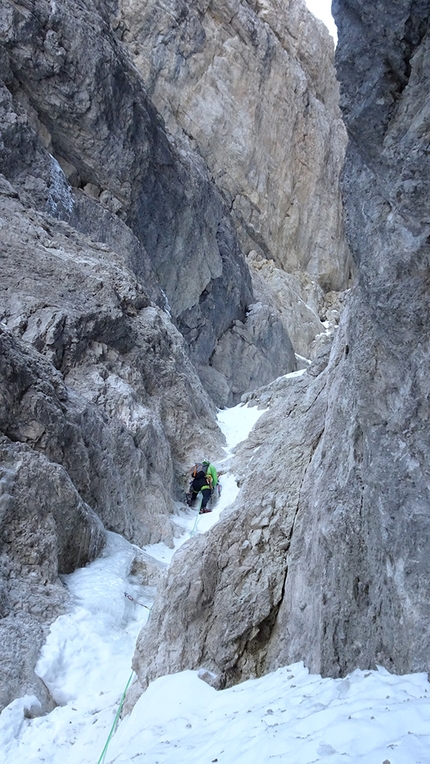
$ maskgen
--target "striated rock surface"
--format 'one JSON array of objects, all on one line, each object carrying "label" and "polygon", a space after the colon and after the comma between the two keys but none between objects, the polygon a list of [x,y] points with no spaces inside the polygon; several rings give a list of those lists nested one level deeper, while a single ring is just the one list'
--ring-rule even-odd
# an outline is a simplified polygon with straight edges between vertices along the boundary
[{"label": "striated rock surface", "polygon": [[342,289],[347,287],[350,265],[342,230],[342,219],[338,180],[347,140],[338,105],[338,90],[333,67],[333,43],[324,25],[314,20],[301,0],[265,0],[261,2],[239,0],[201,1],[169,0],[160,4],[154,0],[143,3],[133,0],[120,0],[116,16],[117,34],[127,45],[155,103],[172,134],[186,139],[204,158],[233,215],[245,252],[256,248],[263,257],[272,258],[287,271],[305,271],[325,289]]},{"label": "striated rock surface", "polygon": [[49,695],[43,683],[32,673],[39,651],[46,637],[47,627],[65,608],[68,598],[58,578],[58,573],[66,573],[93,560],[104,545],[104,531],[101,521],[90,507],[84,503],[64,468],[59,465],[53,465],[43,455],[35,453],[31,448],[0,437],[0,517],[1,521],[0,568],[1,572],[0,595],[0,633],[2,681],[0,691],[0,704],[2,708],[24,691],[37,694],[44,706],[49,705]]},{"label": "striated rock surface", "polygon": [[[18,199],[8,196],[3,203],[5,234],[7,273],[0,286],[3,323],[51,362],[39,371],[41,389],[30,389],[26,376],[22,380],[15,369],[1,377],[6,404],[2,432],[15,440],[27,443],[67,469],[81,495],[98,513],[107,527],[140,544],[172,539],[170,518],[175,479],[184,469],[183,456],[203,443],[216,450],[223,441],[214,421],[214,410],[185,352],[183,339],[162,311],[151,304],[141,284],[106,245],[95,244],[66,225],[34,212],[29,216]],[[60,390],[59,400],[50,401],[43,387],[49,368]]]},{"label": "striated rock surface", "polygon": [[[363,7],[355,2],[333,3],[340,31],[337,59],[342,86],[342,105],[350,138],[344,185],[349,240],[358,266],[359,280],[338,344],[343,355],[331,382],[324,438],[309,471],[309,521],[303,516],[303,529],[291,554],[297,554],[283,624],[293,619],[294,653],[302,652],[311,667],[335,674],[378,663],[400,673],[429,669],[428,586],[430,571],[427,552],[430,504],[428,458],[429,386],[426,371],[430,350],[425,316],[429,315],[428,267],[429,255],[428,187],[430,176],[428,149],[428,75],[430,59],[428,3],[403,1],[394,5],[385,1]],[[299,597],[311,604],[301,612],[298,607]]]},{"label": "striated rock surface", "polygon": [[338,325],[345,292],[339,293],[333,292],[325,293],[319,285],[305,273],[288,273],[276,267],[274,263],[258,256],[255,251],[251,251],[247,257],[251,272],[254,294],[261,296],[262,302],[271,304],[290,337],[296,354],[305,359],[312,359],[322,350],[317,338],[323,337],[330,344],[334,328]]},{"label": "striated rock surface", "polygon": [[[336,0],[334,7],[339,26],[338,65],[342,83],[342,104],[350,136],[344,184],[349,237],[360,280],[351,292],[328,363],[318,358],[303,378],[291,382],[278,380],[253,398],[270,408],[257,425],[247,450],[238,453],[238,471],[243,487],[235,506],[206,538],[190,543],[173,570],[155,608],[153,624],[141,635],[134,661],[142,683],[153,676],[186,667],[202,666],[216,674],[219,687],[300,659],[312,670],[338,677],[357,667],[370,668],[378,664],[398,673],[429,670],[429,524],[430,520],[429,469],[429,305],[428,128],[429,19],[427,2],[363,3],[353,0]],[[155,651],[155,626],[166,643]]]}]

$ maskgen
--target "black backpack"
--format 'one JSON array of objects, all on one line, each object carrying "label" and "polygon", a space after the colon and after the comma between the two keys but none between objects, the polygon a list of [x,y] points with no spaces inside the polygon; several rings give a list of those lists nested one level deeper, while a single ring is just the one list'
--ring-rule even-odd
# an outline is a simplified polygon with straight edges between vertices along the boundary
[{"label": "black backpack", "polygon": [[192,479],[198,479],[205,478],[206,476],[206,467],[201,463],[196,463],[193,468],[191,474]]}]

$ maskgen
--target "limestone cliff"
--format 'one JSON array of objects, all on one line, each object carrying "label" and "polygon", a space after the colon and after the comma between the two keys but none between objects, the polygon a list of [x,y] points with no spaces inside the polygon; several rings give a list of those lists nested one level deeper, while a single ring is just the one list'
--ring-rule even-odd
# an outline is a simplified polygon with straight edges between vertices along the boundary
[{"label": "limestone cliff", "polygon": [[341,81],[342,106],[350,138],[344,180],[348,235],[358,270],[358,285],[352,289],[330,357],[318,360],[300,380],[279,380],[253,397],[270,409],[259,422],[247,450],[238,453],[238,474],[244,485],[234,508],[208,536],[188,545],[174,566],[154,610],[154,618],[147,632],[142,632],[134,661],[142,680],[180,668],[203,666],[214,672],[219,687],[300,659],[312,670],[338,676],[358,667],[369,668],[379,664],[399,673],[429,669],[429,447],[429,245],[428,188],[430,176],[428,119],[429,107],[430,36],[428,2],[335,0],[333,4],[339,26],[338,69]]},{"label": "limestone cliff", "polygon": [[342,167],[346,138],[338,104],[338,88],[332,63],[334,46],[324,25],[314,21],[301,0],[266,0],[262,2],[239,0],[169,0],[161,4],[157,1],[119,0],[116,21],[118,35],[127,45],[155,103],[173,134],[186,137],[204,158],[233,215],[245,250],[258,250],[261,256],[272,258],[287,271],[305,271],[326,289],[344,289],[347,284],[350,266],[343,235],[338,179]]},{"label": "limestone cliff", "polygon": [[48,624],[63,608],[68,597],[57,576],[92,560],[103,547],[105,528],[124,534],[128,539],[141,545],[162,540],[172,545],[175,532],[174,499],[180,486],[178,479],[191,456],[203,448],[216,452],[222,441],[214,420],[213,408],[186,353],[183,338],[162,310],[151,302],[143,286],[117,253],[101,242],[94,242],[65,223],[24,206],[13,187],[2,177],[0,183],[3,276],[0,289],[3,321],[0,330],[0,412],[1,448],[0,462],[1,566],[1,611],[2,681],[0,704],[5,705],[22,692],[35,691],[45,705],[46,692],[32,672]]},{"label": "limestone cliff", "polygon": [[[150,271],[157,279],[168,300],[170,314],[185,337],[190,355],[196,365],[207,366],[217,339],[229,331],[236,320],[246,322],[246,314],[253,300],[250,278],[239,247],[229,211],[200,156],[172,140],[149,99],[142,80],[118,42],[109,23],[109,3],[75,7],[73,3],[50,3],[39,0],[32,11],[24,4],[4,4],[0,21],[4,46],[3,77],[6,87],[3,103],[6,115],[4,135],[6,176],[17,188],[22,186],[29,204],[44,205],[47,211],[69,222],[73,227],[129,254],[129,265],[145,282]],[[294,353],[281,324],[275,326],[283,336],[282,358],[274,354],[265,380],[294,365]],[[236,383],[234,368],[229,368],[224,399],[242,392]],[[261,347],[258,336],[255,341],[257,351],[270,355],[270,343]],[[17,128],[22,144],[19,161],[15,152]],[[62,166],[71,185],[63,179]]]},{"label": "limestone cliff", "polygon": [[[230,84],[231,106],[239,112],[243,147],[224,184],[220,153],[211,156],[220,140],[190,138],[174,104],[166,110],[141,65],[145,55],[151,63],[158,45],[148,36],[150,50],[134,52],[132,34],[142,41],[141,19],[130,23],[129,12],[145,11],[109,0],[4,0],[0,6],[0,324],[0,510],[3,531],[0,540],[2,682],[0,704],[24,692],[36,690],[46,708],[50,700],[31,670],[50,621],[63,609],[68,598],[58,576],[92,560],[103,546],[106,528],[120,533],[140,545],[163,540],[172,546],[175,534],[175,500],[180,498],[186,466],[204,450],[217,457],[223,440],[215,419],[215,404],[225,405],[296,366],[295,350],[290,339],[290,324],[306,317],[307,327],[293,331],[298,350],[306,355],[321,325],[315,313],[322,310],[322,286],[344,287],[350,267],[339,232],[340,213],[337,184],[344,143],[336,102],[337,86],[331,71],[326,83],[322,71],[331,65],[331,44],[298,3],[290,2],[288,17],[279,18],[278,3],[177,3],[191,21],[198,16],[209,43],[205,54],[218,59],[222,40],[226,42],[220,69],[200,74],[205,96],[227,114],[220,74],[228,69],[229,55],[235,81],[245,73],[237,64],[247,50],[246,90],[260,95],[249,107],[254,114],[248,130],[245,102]],[[285,284],[273,261],[296,272]],[[222,130],[237,140],[230,115]],[[282,308],[279,295],[290,294],[291,311]],[[279,89],[289,120],[275,106]],[[311,218],[320,214],[326,219],[319,231]],[[303,148],[287,141],[301,134]],[[306,142],[303,135],[313,124],[313,137]],[[220,83],[215,96],[209,90],[216,79]],[[272,134],[269,147],[262,139],[267,130]],[[275,126],[289,123],[278,137]],[[193,79],[182,92],[188,99]],[[169,56],[180,41],[172,38]]]}]

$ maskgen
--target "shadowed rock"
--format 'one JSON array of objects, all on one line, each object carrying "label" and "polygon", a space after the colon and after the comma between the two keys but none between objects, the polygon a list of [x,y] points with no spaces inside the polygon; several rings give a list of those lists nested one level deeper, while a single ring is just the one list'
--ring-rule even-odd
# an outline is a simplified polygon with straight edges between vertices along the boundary
[{"label": "shadowed rock", "polygon": [[[109,6],[104,3],[86,5],[60,2],[53,4],[38,0],[30,10],[25,3],[4,6],[0,20],[5,54],[3,58],[4,79],[14,98],[6,91],[10,119],[5,121],[6,177],[25,192],[25,198],[31,205],[44,203],[48,212],[64,219],[81,232],[97,234],[114,250],[132,247],[127,263],[138,276],[156,277],[165,294],[172,317],[185,338],[193,362],[207,365],[218,339],[230,330],[235,320],[246,322],[247,311],[253,300],[250,277],[226,203],[213,182],[201,156],[170,137],[147,94],[141,78],[110,27]],[[277,374],[294,368],[286,331],[279,325],[287,350],[271,357]],[[264,344],[259,350],[270,356],[270,336],[254,335],[254,342]],[[17,161],[14,151],[18,139],[22,142],[22,155]],[[237,388],[240,380],[228,379],[228,385]],[[63,166],[73,190],[68,185],[59,166]],[[117,221],[118,217],[128,226],[128,234]],[[153,293],[161,305],[159,287]],[[76,190],[83,189],[89,200]],[[38,145],[34,130],[44,147]]]}]

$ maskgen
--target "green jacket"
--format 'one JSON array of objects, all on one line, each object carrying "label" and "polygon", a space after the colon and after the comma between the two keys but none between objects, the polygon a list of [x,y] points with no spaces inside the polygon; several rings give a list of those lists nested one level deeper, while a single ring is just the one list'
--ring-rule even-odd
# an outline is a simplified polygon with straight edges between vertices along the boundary
[{"label": "green jacket", "polygon": [[218,480],[218,476],[216,468],[211,464],[207,464],[209,465],[203,465],[206,466],[206,475],[210,477],[212,482],[211,483],[213,488],[217,486]]}]

